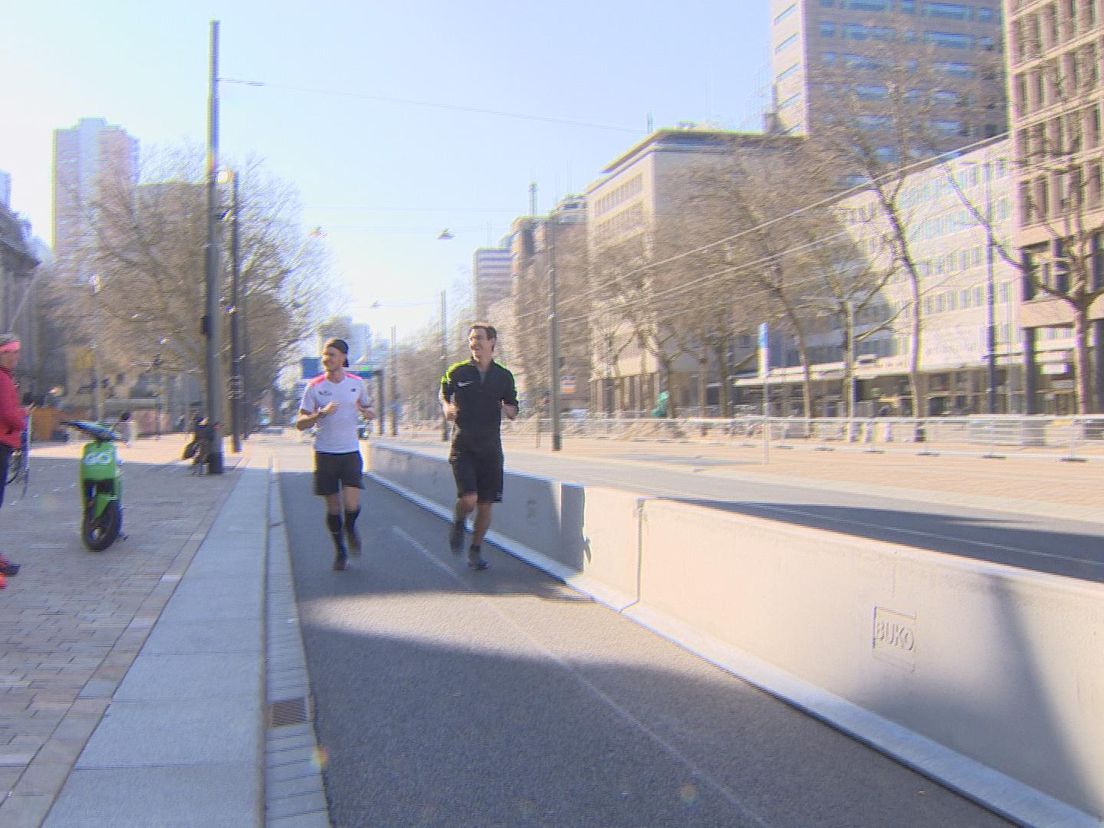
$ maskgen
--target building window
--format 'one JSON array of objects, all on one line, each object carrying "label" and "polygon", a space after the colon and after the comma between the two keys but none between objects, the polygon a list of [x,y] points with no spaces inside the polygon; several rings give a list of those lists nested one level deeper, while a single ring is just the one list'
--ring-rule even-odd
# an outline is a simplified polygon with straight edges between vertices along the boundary
[{"label": "building window", "polygon": [[948,48],[967,49],[972,48],[974,41],[972,35],[940,32],[930,32],[925,32],[924,39],[926,43],[940,47]]},{"label": "building window", "polygon": [[819,30],[820,36],[826,38],[831,38],[835,36],[836,32],[836,27],[834,22],[828,21],[824,21],[820,23]]},{"label": "building window", "polygon": [[866,115],[861,115],[856,118],[856,122],[860,128],[870,131],[881,129],[888,127],[891,122],[890,116]]},{"label": "building window", "polygon": [[869,26],[858,24],[849,24],[844,26],[843,31],[844,38],[852,40],[893,40],[896,33],[895,29],[888,27]]},{"label": "building window", "polygon": [[938,62],[933,65],[936,70],[948,75],[965,78],[974,78],[976,75],[975,67],[971,64],[959,62]]},{"label": "building window", "polygon": [[952,119],[936,119],[931,122],[931,126],[938,132],[945,135],[961,135],[963,132],[963,124],[961,121]]},{"label": "building window", "polygon": [[793,3],[774,18],[774,24],[777,25],[782,22],[796,12],[797,4]]},{"label": "building window", "polygon": [[1028,114],[1029,110],[1027,96],[1027,82],[1025,74],[1021,73],[1014,76],[1013,87],[1013,103],[1017,116],[1023,116]]},{"label": "building window", "polygon": [[781,111],[797,104],[801,97],[801,93],[795,93],[780,103],[778,109]]},{"label": "building window", "polygon": [[888,90],[886,86],[882,85],[866,84],[860,84],[853,87],[855,94],[858,98],[866,100],[878,100],[886,98],[888,94]]},{"label": "building window", "polygon": [[780,82],[796,73],[800,69],[801,63],[795,63],[776,76],[776,82]]},{"label": "building window", "polygon": [[923,12],[924,16],[959,20],[968,20],[970,17],[970,7],[964,4],[935,2],[926,2],[923,6]]},{"label": "building window", "polygon": [[790,46],[796,43],[799,34],[795,33],[782,41],[775,47],[775,54],[780,53]]}]

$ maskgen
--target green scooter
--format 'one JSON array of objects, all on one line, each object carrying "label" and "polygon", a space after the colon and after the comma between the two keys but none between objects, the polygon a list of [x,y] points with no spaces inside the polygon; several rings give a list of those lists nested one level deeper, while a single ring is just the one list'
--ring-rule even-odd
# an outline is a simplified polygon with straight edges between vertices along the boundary
[{"label": "green scooter", "polygon": [[[102,423],[82,420],[66,420],[63,424],[79,431],[90,439],[83,447],[79,472],[79,484],[82,506],[81,540],[91,551],[103,551],[122,535],[121,469],[116,444],[123,437]],[[129,413],[123,413],[116,425],[129,419]]]}]

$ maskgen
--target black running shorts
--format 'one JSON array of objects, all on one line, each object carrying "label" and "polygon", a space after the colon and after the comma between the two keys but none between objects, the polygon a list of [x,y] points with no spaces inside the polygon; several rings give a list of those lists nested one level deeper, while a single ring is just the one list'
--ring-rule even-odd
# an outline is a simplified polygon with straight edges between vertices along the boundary
[{"label": "black running shorts", "polygon": [[363,488],[363,468],[361,452],[358,451],[338,454],[315,452],[314,490],[316,495],[326,496],[338,493],[340,487]]},{"label": "black running shorts", "polygon": [[478,452],[453,448],[449,458],[456,483],[458,497],[475,492],[479,503],[497,503],[502,501],[503,485],[503,454],[499,448]]}]

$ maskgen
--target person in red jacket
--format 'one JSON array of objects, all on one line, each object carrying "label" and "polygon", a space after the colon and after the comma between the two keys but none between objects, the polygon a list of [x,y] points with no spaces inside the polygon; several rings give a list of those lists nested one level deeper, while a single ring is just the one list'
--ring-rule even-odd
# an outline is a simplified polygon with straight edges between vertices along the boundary
[{"label": "person in red jacket", "polygon": [[[12,375],[19,358],[21,345],[15,334],[5,333],[0,335],[0,506],[3,502],[4,490],[8,476],[9,464],[12,452],[20,446],[21,436],[27,422],[26,410],[20,404],[19,392]],[[4,586],[3,577],[16,575],[20,567],[0,553],[0,589]]]}]

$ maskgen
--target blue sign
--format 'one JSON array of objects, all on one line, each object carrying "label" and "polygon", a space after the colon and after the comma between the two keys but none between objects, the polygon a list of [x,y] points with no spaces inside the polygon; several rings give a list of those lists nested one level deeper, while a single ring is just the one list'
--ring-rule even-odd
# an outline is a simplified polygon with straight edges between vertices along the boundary
[{"label": "blue sign", "polygon": [[767,323],[760,323],[758,331],[758,341],[759,373],[760,377],[765,379],[769,371],[770,364],[769,347],[769,331]]},{"label": "blue sign", "polygon": [[301,373],[301,379],[306,380],[310,379],[322,373],[321,358],[317,357],[305,357],[300,359]]}]

